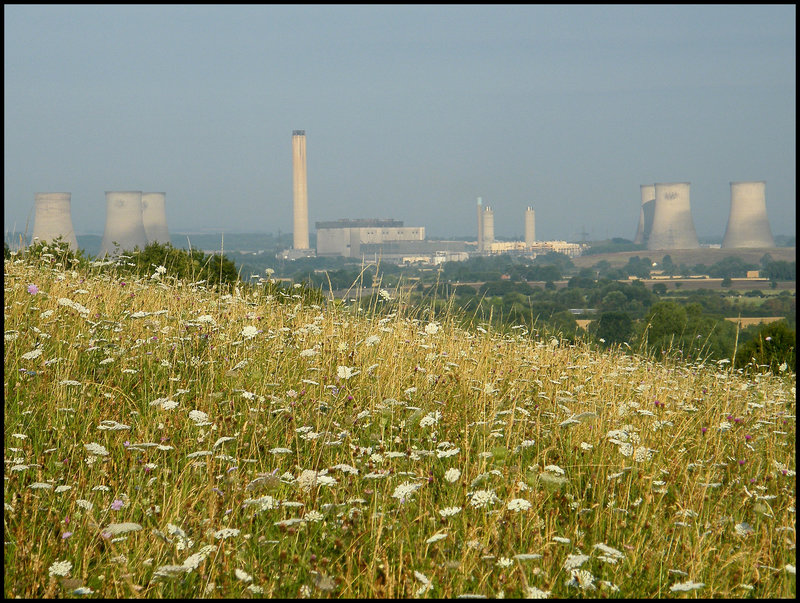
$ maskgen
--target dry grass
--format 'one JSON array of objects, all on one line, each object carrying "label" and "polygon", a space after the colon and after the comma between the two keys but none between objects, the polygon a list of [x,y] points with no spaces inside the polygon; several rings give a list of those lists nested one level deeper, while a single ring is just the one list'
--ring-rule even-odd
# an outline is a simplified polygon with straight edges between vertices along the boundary
[{"label": "dry grass", "polygon": [[335,301],[324,307],[304,304],[299,297],[283,304],[256,289],[223,294],[164,277],[131,281],[18,260],[5,263],[5,431],[5,596],[33,598],[89,593],[99,597],[316,597],[599,596],[656,598],[687,593],[708,597],[793,597],[795,593],[795,374],[742,376],[725,365],[665,365],[647,358],[544,339],[520,329],[503,337],[486,326],[470,333],[457,329],[448,315],[422,316],[405,310],[394,298],[365,313]]}]

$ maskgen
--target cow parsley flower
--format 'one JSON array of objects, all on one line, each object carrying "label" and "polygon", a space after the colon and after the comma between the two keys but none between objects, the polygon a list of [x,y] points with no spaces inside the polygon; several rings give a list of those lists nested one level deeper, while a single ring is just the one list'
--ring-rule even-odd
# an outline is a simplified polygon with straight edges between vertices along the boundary
[{"label": "cow parsley flower", "polygon": [[64,561],[57,561],[52,564],[49,569],[49,575],[53,577],[57,576],[64,577],[68,576],[72,568],[72,563],[66,560]]},{"label": "cow parsley flower", "polygon": [[421,487],[421,483],[404,482],[396,487],[392,497],[397,499],[401,501],[405,501],[411,497],[415,491]]},{"label": "cow parsley flower", "polygon": [[457,468],[450,468],[445,472],[444,477],[447,481],[452,483],[458,480],[461,475],[461,471]]},{"label": "cow parsley flower", "polygon": [[473,492],[470,503],[472,507],[479,508],[487,507],[498,499],[492,489],[487,490],[478,490]]},{"label": "cow parsley flower", "polygon": [[507,503],[507,508],[510,510],[519,512],[520,511],[528,510],[532,507],[531,503],[527,500],[519,498],[515,498]]},{"label": "cow parsley flower", "polygon": [[258,334],[258,329],[254,326],[249,325],[242,328],[241,334],[244,339],[250,339],[254,337]]},{"label": "cow parsley flower", "polygon": [[438,511],[440,516],[444,518],[458,514],[461,510],[461,507],[446,507]]}]

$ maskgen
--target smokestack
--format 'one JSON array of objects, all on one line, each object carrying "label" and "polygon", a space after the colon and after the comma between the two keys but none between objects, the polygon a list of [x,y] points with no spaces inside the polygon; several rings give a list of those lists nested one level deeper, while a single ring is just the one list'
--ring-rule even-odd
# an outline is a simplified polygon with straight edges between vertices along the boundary
[{"label": "smokestack", "polygon": [[635,244],[647,244],[651,232],[655,206],[655,185],[640,185],[641,193],[641,205],[639,223],[636,235],[634,241]]},{"label": "smokestack", "polygon": [[691,183],[655,183],[655,208],[651,232],[646,246],[650,250],[685,249],[692,249],[699,248],[699,243],[691,215],[689,190]]},{"label": "smokestack", "polygon": [[484,208],[482,219],[483,243],[485,250],[490,250],[490,246],[494,241],[494,221],[493,210],[489,205]]},{"label": "smokestack", "polygon": [[142,204],[143,224],[148,242],[149,243],[155,242],[163,244],[170,243],[170,238],[167,225],[165,210],[165,193],[142,193]]},{"label": "smokestack", "polygon": [[35,213],[33,235],[34,239],[38,238],[40,242],[50,242],[61,236],[63,241],[67,242],[72,251],[77,251],[78,246],[71,218],[71,193],[55,192],[57,193],[35,193]]},{"label": "smokestack", "polygon": [[524,238],[526,247],[531,248],[535,241],[535,213],[532,207],[528,206],[525,212],[524,223]]},{"label": "smokestack", "polygon": [[308,213],[307,180],[306,147],[305,130],[294,130],[292,138],[293,160],[293,183],[294,199],[293,210],[294,214],[293,249],[309,250]]},{"label": "smokestack", "polygon": [[484,251],[483,246],[484,246],[483,235],[483,227],[482,214],[483,210],[481,197],[477,197],[477,248],[478,252]]},{"label": "smokestack", "polygon": [[[99,257],[115,255],[117,251],[126,250],[131,251],[138,246],[141,250],[147,246],[147,236],[144,228],[141,191],[117,191],[115,192],[106,192],[106,198],[107,212],[105,229]],[[115,241],[119,246],[118,250],[114,246]]]},{"label": "smokestack", "polygon": [[744,182],[731,182],[731,208],[728,222],[722,244],[722,248],[760,248],[775,247],[766,211],[765,190],[765,181],[746,181]]}]

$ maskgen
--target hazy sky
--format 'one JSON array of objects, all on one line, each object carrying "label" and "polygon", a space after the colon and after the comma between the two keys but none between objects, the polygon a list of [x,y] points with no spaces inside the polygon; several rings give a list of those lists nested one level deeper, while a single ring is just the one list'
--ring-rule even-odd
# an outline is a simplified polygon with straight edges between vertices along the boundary
[{"label": "hazy sky", "polygon": [[106,190],[164,191],[170,230],[292,231],[291,131],[306,130],[310,231],[316,221],[344,218],[394,218],[426,229],[428,236],[475,236],[477,196],[494,208],[496,235],[522,237],[524,209],[534,207],[538,239],[578,239],[583,228],[592,238],[635,237],[641,203],[640,184],[691,181],[691,207],[698,235],[722,237],[730,210],[730,181],[765,180],[768,215],[774,235],[796,233],[796,6],[754,6],[322,5],[306,6],[5,6],[4,11],[4,227],[31,230],[35,192],[72,192],[72,221],[78,234],[104,230]]}]

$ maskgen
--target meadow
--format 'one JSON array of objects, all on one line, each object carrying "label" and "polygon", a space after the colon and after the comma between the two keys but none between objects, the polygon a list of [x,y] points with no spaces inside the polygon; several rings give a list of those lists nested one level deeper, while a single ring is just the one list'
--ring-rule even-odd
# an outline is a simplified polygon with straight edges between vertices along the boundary
[{"label": "meadow", "polygon": [[274,292],[267,277],[254,287],[217,288],[171,278],[169,267],[154,266],[152,276],[135,279],[99,269],[65,266],[46,253],[39,258],[16,255],[4,262],[4,594],[6,598],[460,597],[791,598],[796,593],[796,367],[774,374],[757,367],[732,371],[729,361],[682,363],[562,340],[520,328],[497,333],[486,323],[463,329],[451,310],[434,314],[407,306],[398,291],[383,291],[368,310],[342,301],[311,302],[298,292]]}]

